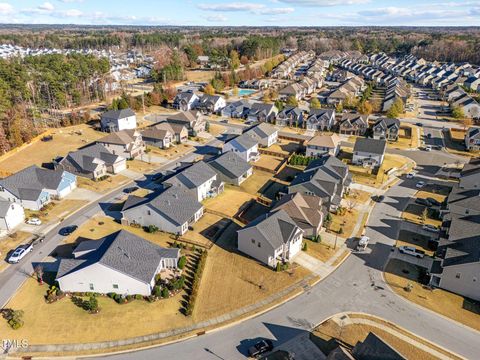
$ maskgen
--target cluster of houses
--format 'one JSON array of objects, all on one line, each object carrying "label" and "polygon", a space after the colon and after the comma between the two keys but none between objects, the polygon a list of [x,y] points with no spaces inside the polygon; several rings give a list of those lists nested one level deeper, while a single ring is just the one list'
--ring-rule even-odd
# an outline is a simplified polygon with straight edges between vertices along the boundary
[{"label": "cluster of houses", "polygon": [[289,79],[293,78],[294,72],[297,66],[302,63],[311,59],[316,55],[313,51],[305,52],[307,51],[300,51],[289,57],[275,68],[272,72],[271,75],[272,78],[281,79]]},{"label": "cluster of houses", "polygon": [[339,84],[341,85],[331,91],[326,98],[326,103],[333,106],[344,103],[349,99],[354,99],[362,94],[366,87],[365,81],[361,77],[353,75]]},{"label": "cluster of houses", "polygon": [[431,277],[430,281],[432,285],[461,295],[479,301],[480,297],[479,287],[480,275],[480,208],[478,200],[480,196],[480,161],[477,157],[464,166],[460,176],[459,183],[455,184],[441,209],[443,219],[436,256],[431,271]]}]

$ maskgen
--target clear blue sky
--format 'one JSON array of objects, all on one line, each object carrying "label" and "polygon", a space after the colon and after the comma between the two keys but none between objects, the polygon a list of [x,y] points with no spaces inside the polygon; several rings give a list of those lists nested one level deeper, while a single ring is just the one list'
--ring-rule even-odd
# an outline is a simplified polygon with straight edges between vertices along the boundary
[{"label": "clear blue sky", "polygon": [[0,23],[105,24],[160,25],[203,25],[296,26],[300,25],[311,26],[374,25],[405,25],[426,26],[437,25],[442,26],[449,25],[456,26],[471,25],[480,26],[480,0],[342,0],[251,0],[247,1],[191,0],[54,0],[47,1],[26,0],[0,0]]}]

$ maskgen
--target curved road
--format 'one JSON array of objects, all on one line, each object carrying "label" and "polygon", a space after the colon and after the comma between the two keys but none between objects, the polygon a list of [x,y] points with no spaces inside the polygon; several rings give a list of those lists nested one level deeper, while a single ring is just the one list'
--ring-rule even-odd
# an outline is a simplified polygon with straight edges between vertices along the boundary
[{"label": "curved road", "polygon": [[264,314],[228,328],[180,342],[150,349],[116,355],[99,357],[106,359],[196,359],[244,359],[246,350],[245,340],[260,337],[272,338],[279,345],[337,313],[351,311],[364,312],[382,317],[403,327],[466,358],[475,359],[480,355],[480,332],[458,324],[413,304],[394,294],[385,283],[382,277],[382,270],[398,235],[400,224],[400,215],[408,200],[416,192],[414,180],[405,180],[392,187],[385,195],[385,200],[375,206],[369,219],[366,233],[372,240],[369,251],[362,253],[354,253],[333,273],[307,292],[284,304]]}]

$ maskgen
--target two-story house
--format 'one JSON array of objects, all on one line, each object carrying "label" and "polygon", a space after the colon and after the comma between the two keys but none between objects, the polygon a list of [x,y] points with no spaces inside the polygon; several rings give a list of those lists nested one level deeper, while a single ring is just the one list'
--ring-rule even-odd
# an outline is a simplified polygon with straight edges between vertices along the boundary
[{"label": "two-story house", "polygon": [[331,135],[319,135],[315,136],[309,140],[306,144],[306,156],[321,156],[328,155],[337,156],[340,150],[340,144],[341,140],[339,136],[335,133]]},{"label": "two-story house", "polygon": [[114,155],[118,155],[124,158],[129,159],[134,159],[141,156],[145,151],[145,144],[142,138],[141,132],[137,130],[121,130],[123,131],[113,132],[106,136],[96,141],[97,143],[102,145],[110,152]]},{"label": "two-story house", "polygon": [[378,140],[397,141],[399,136],[400,126],[400,120],[392,118],[379,118],[375,123],[372,128],[373,132],[373,138]]},{"label": "two-story house", "polygon": [[116,110],[111,110],[106,112],[101,115],[101,127],[102,131],[114,132],[119,131],[132,129],[136,129],[137,125],[136,116],[134,112],[129,107],[128,109]]}]

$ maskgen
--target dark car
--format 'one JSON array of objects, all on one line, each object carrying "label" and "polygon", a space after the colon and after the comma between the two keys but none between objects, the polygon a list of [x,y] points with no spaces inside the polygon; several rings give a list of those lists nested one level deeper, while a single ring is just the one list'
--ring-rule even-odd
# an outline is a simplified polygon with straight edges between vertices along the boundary
[{"label": "dark car", "polygon": [[431,202],[427,199],[420,198],[416,198],[415,201],[415,203],[429,207],[432,205]]},{"label": "dark car", "polygon": [[440,206],[441,204],[442,203],[437,200],[433,198],[429,198],[431,197],[427,198],[428,202],[429,202],[434,206]]},{"label": "dark car", "polygon": [[257,357],[263,354],[272,350],[273,348],[273,344],[271,340],[267,339],[264,339],[259,341],[248,349],[249,356],[252,357]]},{"label": "dark car", "polygon": [[379,195],[377,196],[373,196],[372,199],[376,202],[381,202],[385,199],[384,195]]},{"label": "dark car", "polygon": [[69,225],[71,226],[67,226],[61,229],[60,228],[59,234],[63,236],[67,236],[71,234],[77,230],[78,226],[76,225]]},{"label": "dark car", "polygon": [[423,127],[423,124],[419,122],[418,123],[417,121],[416,126]]},{"label": "dark car", "polygon": [[158,173],[152,176],[152,181],[156,181],[160,180],[164,178],[164,174],[160,173]]},{"label": "dark car", "polygon": [[139,189],[138,187],[134,186],[135,187],[131,187],[123,189],[123,192],[127,194],[131,193]]}]

